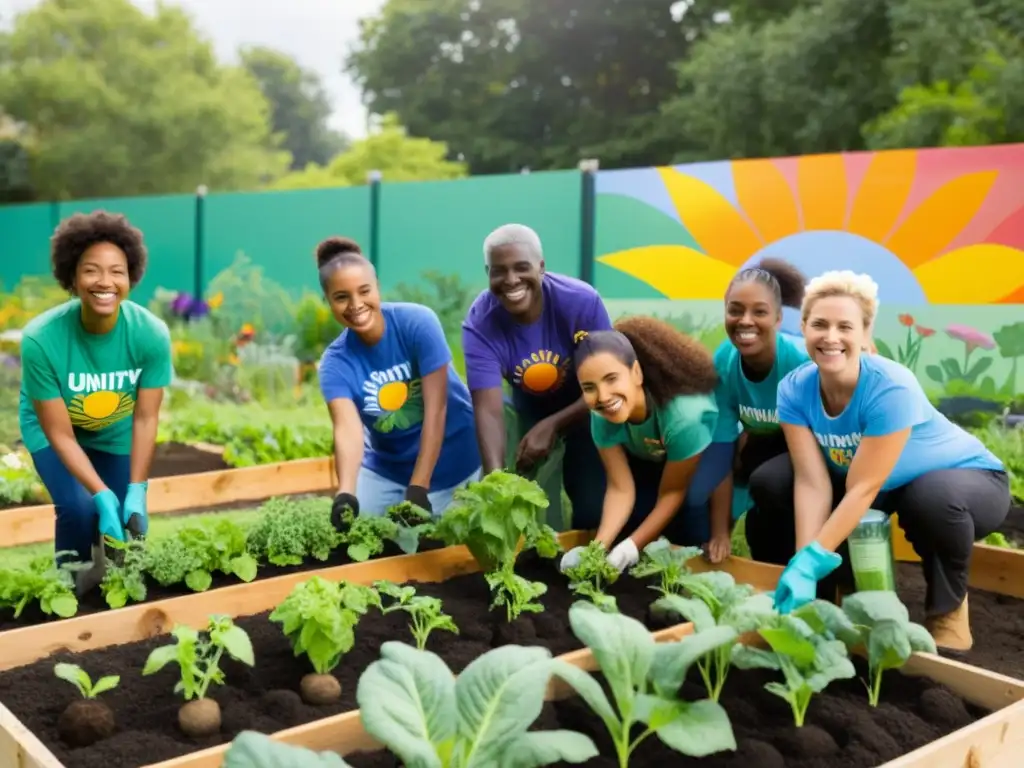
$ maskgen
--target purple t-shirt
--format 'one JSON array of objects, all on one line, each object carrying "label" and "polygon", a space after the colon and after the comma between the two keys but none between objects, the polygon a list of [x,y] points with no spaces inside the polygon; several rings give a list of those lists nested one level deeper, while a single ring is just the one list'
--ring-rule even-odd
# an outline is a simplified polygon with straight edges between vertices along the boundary
[{"label": "purple t-shirt", "polygon": [[574,336],[577,331],[610,330],[612,326],[608,313],[597,291],[585,282],[561,274],[545,273],[542,281],[543,313],[537,321],[529,325],[518,324],[490,291],[486,290],[475,299],[462,326],[462,335],[469,391],[501,387],[503,379],[512,385],[515,400],[549,414],[558,411],[579,399],[581,392],[572,364]]}]

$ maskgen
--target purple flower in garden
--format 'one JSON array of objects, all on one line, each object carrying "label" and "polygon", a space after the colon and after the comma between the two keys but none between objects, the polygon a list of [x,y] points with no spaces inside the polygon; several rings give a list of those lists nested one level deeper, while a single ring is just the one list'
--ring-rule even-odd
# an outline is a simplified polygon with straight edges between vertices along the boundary
[{"label": "purple flower in garden", "polygon": [[0,357],[0,366],[14,370],[20,369],[20,361],[18,357],[12,355],[2,354]]},{"label": "purple flower in garden", "polygon": [[971,327],[964,325],[955,324],[947,327],[946,332],[951,338],[961,341],[966,345],[968,354],[975,349],[979,348],[990,350],[995,347],[995,341],[991,336]]},{"label": "purple flower in garden", "polygon": [[201,299],[194,298],[188,292],[179,292],[171,304],[171,310],[173,314],[186,320],[194,319],[205,316],[209,313],[209,308],[206,302]]}]

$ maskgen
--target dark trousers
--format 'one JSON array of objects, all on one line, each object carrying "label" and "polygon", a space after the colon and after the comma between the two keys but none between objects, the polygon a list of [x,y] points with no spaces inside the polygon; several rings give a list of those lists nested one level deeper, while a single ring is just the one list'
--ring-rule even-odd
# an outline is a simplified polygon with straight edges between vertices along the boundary
[{"label": "dark trousers", "polygon": [[[973,469],[949,469],[929,472],[898,488],[879,494],[870,507],[890,514],[896,511],[907,539],[921,558],[927,586],[925,608],[928,616],[945,614],[957,608],[965,599],[973,544],[998,529],[1007,516],[1011,503],[1008,477],[1005,472]],[[750,493],[755,505],[747,514],[746,535],[753,559],[785,566],[795,553],[794,474],[789,455],[785,454],[766,462],[750,476]],[[819,584],[819,598],[834,599],[836,586],[851,587],[853,582],[846,542],[836,551],[843,556],[843,566]],[[832,510],[836,508],[845,494],[845,476],[830,472],[832,483]]]},{"label": "dark trousers", "polygon": [[[92,496],[71,474],[53,449],[48,447],[31,454],[36,469],[54,504],[56,516],[55,527],[55,549],[58,563],[73,562],[86,562],[91,560],[92,546],[97,537],[98,519]],[[113,454],[89,448],[83,448],[98,475],[123,505],[130,478],[130,456]]]}]

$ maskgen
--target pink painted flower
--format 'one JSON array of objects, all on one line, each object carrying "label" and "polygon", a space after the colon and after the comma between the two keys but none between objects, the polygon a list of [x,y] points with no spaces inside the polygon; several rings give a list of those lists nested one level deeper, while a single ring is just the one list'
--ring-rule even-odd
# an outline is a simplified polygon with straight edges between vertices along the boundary
[{"label": "pink painted flower", "polygon": [[968,353],[976,348],[980,348],[990,350],[995,347],[995,341],[991,336],[971,327],[964,325],[954,324],[947,327],[946,332],[951,338],[961,341],[967,346]]}]

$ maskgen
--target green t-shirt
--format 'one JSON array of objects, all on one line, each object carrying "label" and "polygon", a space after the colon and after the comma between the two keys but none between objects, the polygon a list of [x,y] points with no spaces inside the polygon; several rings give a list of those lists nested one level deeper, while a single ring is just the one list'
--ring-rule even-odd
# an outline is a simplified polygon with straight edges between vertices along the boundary
[{"label": "green t-shirt", "polygon": [[131,301],[122,301],[118,319],[113,329],[107,334],[90,334],[81,326],[81,300],[73,299],[36,317],[24,328],[21,344],[22,378],[20,396],[19,419],[23,442],[30,453],[41,450],[49,444],[36,415],[32,402],[63,398],[80,445],[119,455],[130,454],[133,416],[138,389],[163,388],[170,384],[173,376],[170,337],[166,324],[147,309]]},{"label": "green t-shirt", "polygon": [[640,424],[614,424],[596,413],[591,412],[591,433],[596,446],[601,449],[621,445],[630,453],[642,459],[659,462],[670,461],[683,461],[700,453],[711,443],[717,422],[718,412],[713,395],[682,395],[674,398],[663,407],[650,409],[648,418]]}]

